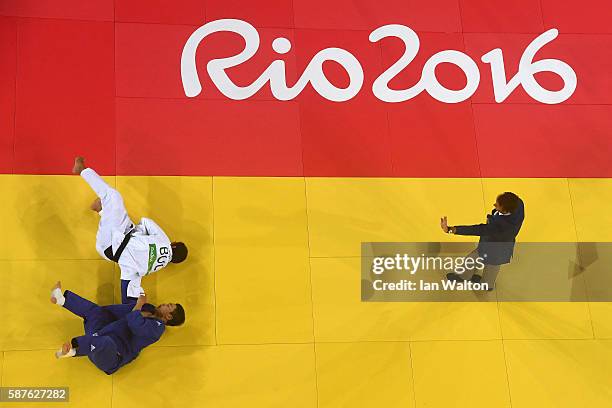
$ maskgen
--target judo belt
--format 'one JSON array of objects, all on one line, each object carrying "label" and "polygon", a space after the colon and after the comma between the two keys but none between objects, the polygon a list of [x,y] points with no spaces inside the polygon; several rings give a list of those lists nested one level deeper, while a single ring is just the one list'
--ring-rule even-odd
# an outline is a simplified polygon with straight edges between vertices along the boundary
[{"label": "judo belt", "polygon": [[130,240],[132,238],[133,230],[130,230],[125,236],[122,242],[116,252],[113,255],[112,249],[112,245],[107,248],[104,252],[108,259],[114,262],[118,263],[119,260],[122,254]]}]

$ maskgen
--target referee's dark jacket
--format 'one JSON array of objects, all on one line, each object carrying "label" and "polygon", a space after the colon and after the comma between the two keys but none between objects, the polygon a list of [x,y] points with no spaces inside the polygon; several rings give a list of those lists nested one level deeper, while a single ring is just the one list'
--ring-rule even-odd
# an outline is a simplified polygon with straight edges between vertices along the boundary
[{"label": "referee's dark jacket", "polygon": [[467,226],[456,226],[455,234],[460,235],[480,236],[478,251],[479,255],[485,259],[484,263],[491,265],[499,265],[509,263],[512,257],[515,242],[515,238],[518,234],[522,225],[525,215],[524,204],[521,199],[517,208],[514,212],[504,215],[495,210],[487,216],[487,223]]}]

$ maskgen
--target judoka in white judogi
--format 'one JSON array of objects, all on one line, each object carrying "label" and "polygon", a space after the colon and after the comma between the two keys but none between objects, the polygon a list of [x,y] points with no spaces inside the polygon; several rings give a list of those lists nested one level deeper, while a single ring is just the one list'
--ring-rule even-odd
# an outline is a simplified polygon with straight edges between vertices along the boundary
[{"label": "judoka in white judogi", "polygon": [[121,194],[110,186],[91,168],[85,168],[83,159],[77,158],[75,164],[74,173],[79,174],[89,185],[98,196],[101,209],[98,211],[100,218],[96,239],[96,248],[99,254],[105,259],[117,262],[121,270],[122,292],[123,303],[134,301],[145,292],[141,285],[141,279],[148,274],[156,272],[163,268],[171,262],[176,263],[182,262],[187,257],[187,248],[182,242],[173,243],[159,226],[153,220],[143,217],[139,224],[135,225],[127,213]]}]

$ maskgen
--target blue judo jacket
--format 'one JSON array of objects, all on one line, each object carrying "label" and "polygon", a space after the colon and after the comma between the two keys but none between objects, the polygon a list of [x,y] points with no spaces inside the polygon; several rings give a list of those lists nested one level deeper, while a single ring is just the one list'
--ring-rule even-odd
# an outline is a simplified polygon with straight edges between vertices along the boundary
[{"label": "blue judo jacket", "polygon": [[111,374],[135,359],[143,349],[159,340],[165,330],[165,324],[160,320],[150,317],[143,317],[139,310],[131,311],[132,305],[112,305],[100,307],[101,318],[109,322],[95,332],[74,338],[72,342],[77,344],[77,355],[87,355],[93,363],[106,373]]},{"label": "blue judo jacket", "polygon": [[138,356],[141,350],[159,340],[165,329],[164,323],[157,319],[143,317],[140,311],[136,310],[130,312],[123,318],[107,325],[98,332],[98,336],[103,336],[107,335],[113,339],[117,345],[117,350],[119,354],[123,356],[123,365],[128,363]]},{"label": "blue judo jacket", "polygon": [[478,248],[479,256],[484,258],[484,263],[490,265],[499,265],[509,263],[512,257],[515,243],[515,239],[521,228],[525,215],[524,204],[521,200],[517,209],[511,214],[503,215],[494,210],[487,217],[487,223],[467,226],[456,226],[456,235],[463,235],[480,236]]}]

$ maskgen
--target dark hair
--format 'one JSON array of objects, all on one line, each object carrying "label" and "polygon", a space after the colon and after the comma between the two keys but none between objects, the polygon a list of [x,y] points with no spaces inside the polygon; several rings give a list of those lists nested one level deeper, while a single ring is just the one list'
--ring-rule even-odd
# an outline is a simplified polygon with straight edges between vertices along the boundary
[{"label": "dark hair", "polygon": [[513,193],[509,192],[504,192],[497,197],[497,201],[503,210],[511,213],[515,211],[518,207],[520,202],[520,198]]},{"label": "dark hair", "polygon": [[171,262],[174,263],[178,263],[182,262],[186,259],[188,254],[188,250],[186,246],[183,242],[176,242],[172,243],[172,257]]},{"label": "dark hair", "polygon": [[185,313],[184,309],[181,304],[176,303],[176,309],[171,313],[172,317],[173,318],[165,323],[168,326],[179,326],[183,324],[185,320]]}]

